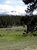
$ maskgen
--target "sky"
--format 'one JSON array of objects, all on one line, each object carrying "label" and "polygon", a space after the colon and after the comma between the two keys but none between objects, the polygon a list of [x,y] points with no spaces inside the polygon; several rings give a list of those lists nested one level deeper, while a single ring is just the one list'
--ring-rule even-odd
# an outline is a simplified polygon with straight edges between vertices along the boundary
[{"label": "sky", "polygon": [[[25,9],[26,10],[27,9],[27,5],[24,4],[22,0],[0,0],[0,14],[4,14],[2,13],[6,14],[13,15],[26,15]],[[37,11],[35,9],[33,13],[34,15],[37,14]]]}]

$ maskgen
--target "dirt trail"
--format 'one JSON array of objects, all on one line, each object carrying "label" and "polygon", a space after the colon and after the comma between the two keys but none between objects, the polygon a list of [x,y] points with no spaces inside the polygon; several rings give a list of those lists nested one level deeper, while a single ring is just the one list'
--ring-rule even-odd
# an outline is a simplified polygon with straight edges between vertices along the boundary
[{"label": "dirt trail", "polygon": [[3,42],[1,43],[0,44],[0,50],[37,50],[37,42],[30,42],[32,43],[26,42],[28,43],[24,42],[17,42],[19,43],[15,42],[14,43],[10,42]]}]

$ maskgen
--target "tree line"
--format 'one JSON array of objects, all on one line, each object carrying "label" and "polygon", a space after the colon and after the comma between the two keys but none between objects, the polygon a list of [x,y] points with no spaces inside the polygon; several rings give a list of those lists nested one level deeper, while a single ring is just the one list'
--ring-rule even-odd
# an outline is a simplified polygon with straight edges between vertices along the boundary
[{"label": "tree line", "polygon": [[25,26],[26,24],[27,28],[27,33],[30,32],[32,32],[36,29],[34,29],[37,25],[37,16],[15,16],[11,15],[13,16],[5,15],[7,16],[0,16],[0,28],[9,28],[13,26]]},{"label": "tree line", "polygon": [[13,16],[5,15],[7,16],[0,16],[0,28],[4,28],[8,27],[17,26],[21,25],[21,21],[20,23],[21,17],[19,16],[15,16],[11,15]]}]

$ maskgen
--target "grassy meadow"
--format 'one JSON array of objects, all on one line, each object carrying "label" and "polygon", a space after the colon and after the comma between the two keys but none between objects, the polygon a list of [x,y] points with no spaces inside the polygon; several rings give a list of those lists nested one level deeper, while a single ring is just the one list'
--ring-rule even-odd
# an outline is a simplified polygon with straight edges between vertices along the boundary
[{"label": "grassy meadow", "polygon": [[[0,50],[37,50],[37,36],[33,36],[31,32],[31,34],[27,34],[23,35],[24,29],[26,28],[24,28],[20,26],[21,27],[17,27],[7,28],[0,28]],[[37,30],[36,32],[33,32],[33,34],[37,34]],[[25,33],[26,33],[26,32],[25,31]]]}]

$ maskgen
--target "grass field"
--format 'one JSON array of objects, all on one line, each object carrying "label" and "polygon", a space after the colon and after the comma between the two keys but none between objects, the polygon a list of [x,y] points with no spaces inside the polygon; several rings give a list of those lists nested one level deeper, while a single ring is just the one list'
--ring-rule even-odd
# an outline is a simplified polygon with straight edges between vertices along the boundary
[{"label": "grass field", "polygon": [[[20,27],[7,28],[0,28],[0,50],[37,50],[37,36],[33,36],[32,33],[27,35],[23,35],[23,33],[25,28],[24,28],[20,26]],[[37,35],[37,31],[35,33],[34,31],[34,35],[36,33]]]}]

